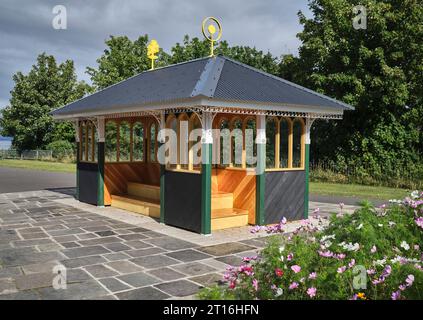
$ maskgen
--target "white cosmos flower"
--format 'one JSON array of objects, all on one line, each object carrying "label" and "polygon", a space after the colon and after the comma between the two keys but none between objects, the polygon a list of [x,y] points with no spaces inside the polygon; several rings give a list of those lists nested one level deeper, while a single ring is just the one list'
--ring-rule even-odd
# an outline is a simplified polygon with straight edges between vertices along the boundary
[{"label": "white cosmos flower", "polygon": [[362,229],[363,225],[362,223],[355,229],[359,230]]},{"label": "white cosmos flower", "polygon": [[410,248],[409,244],[405,241],[402,241],[400,246],[405,250],[408,251]]},{"label": "white cosmos flower", "polygon": [[278,288],[276,292],[275,297],[279,297],[279,296],[283,295],[283,289],[282,288]]}]

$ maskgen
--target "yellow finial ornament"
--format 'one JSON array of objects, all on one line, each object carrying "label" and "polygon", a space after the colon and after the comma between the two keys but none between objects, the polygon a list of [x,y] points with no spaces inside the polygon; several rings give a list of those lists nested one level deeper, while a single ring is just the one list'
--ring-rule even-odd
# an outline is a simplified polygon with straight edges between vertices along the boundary
[{"label": "yellow finial ornament", "polygon": [[148,57],[151,61],[151,70],[155,69],[154,68],[154,61],[159,58],[158,57],[156,54],[158,53],[160,48],[158,43],[154,38],[149,44],[147,47],[147,55]]},{"label": "yellow finial ornament", "polygon": [[202,27],[202,32],[205,38],[210,41],[211,47],[210,53],[211,52],[210,56],[214,56],[214,44],[221,38],[222,34],[222,28],[220,23],[216,18],[212,17],[207,17],[207,18],[203,20]]}]

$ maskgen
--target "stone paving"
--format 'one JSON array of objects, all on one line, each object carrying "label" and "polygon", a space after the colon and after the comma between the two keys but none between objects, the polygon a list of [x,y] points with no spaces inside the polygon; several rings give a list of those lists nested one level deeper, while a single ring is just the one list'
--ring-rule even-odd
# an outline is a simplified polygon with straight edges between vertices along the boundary
[{"label": "stone paving", "polygon": [[[248,227],[219,231],[208,237],[160,224],[156,220],[112,208],[99,208],[80,203],[71,197],[72,191],[56,190],[0,194],[0,300],[9,299],[192,299],[201,287],[220,282],[222,274],[228,265],[239,265],[243,256],[253,255],[265,245],[266,237],[251,234]],[[66,267],[67,289],[53,289],[53,283],[58,276],[52,270],[59,265]],[[288,228],[295,228],[296,224],[292,223]]]}]

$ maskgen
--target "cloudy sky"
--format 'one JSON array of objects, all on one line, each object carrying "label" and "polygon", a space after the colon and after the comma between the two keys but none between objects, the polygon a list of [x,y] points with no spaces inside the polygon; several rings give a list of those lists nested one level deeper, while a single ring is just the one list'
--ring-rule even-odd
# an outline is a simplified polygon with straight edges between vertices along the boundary
[{"label": "cloudy sky", "polygon": [[[269,50],[275,55],[286,53],[297,53],[299,42],[295,35],[302,29],[298,22],[297,11],[302,10],[308,17],[307,0],[165,0],[52,0],[2,0],[0,4],[0,37],[3,41],[0,50],[0,108],[7,105],[13,85],[12,75],[18,71],[28,72],[39,53],[44,51],[55,56],[59,62],[69,59],[74,59],[78,78],[91,82],[85,72],[86,66],[96,66],[96,59],[103,53],[105,40],[110,35],[126,35],[135,40],[140,35],[147,34],[157,39],[161,47],[167,50],[174,44],[181,41],[184,35],[201,37],[201,23],[204,17],[215,16],[221,20],[223,27],[223,38],[231,44],[254,46],[261,50]],[[67,30],[57,30],[52,27],[52,21],[55,15],[52,11],[56,5],[65,5],[67,12]]]}]

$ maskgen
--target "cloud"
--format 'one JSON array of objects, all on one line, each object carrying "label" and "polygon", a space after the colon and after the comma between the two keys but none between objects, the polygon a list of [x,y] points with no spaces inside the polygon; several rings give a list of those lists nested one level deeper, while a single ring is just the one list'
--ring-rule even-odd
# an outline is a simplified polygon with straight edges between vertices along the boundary
[{"label": "cloud", "polygon": [[[60,63],[68,58],[74,60],[78,78],[90,82],[85,70],[87,66],[96,66],[96,60],[105,49],[104,42],[110,35],[128,35],[132,40],[143,34],[153,36],[166,51],[177,42],[181,42],[185,34],[201,37],[201,22],[205,16],[217,16],[223,23],[223,39],[232,44],[253,46],[264,51],[269,51],[278,56],[283,53],[297,53],[299,42],[295,35],[301,30],[297,15],[298,10],[308,13],[307,0],[263,0],[216,0],[212,1],[196,0],[175,1],[171,0],[150,1],[142,0],[93,0],[89,1],[77,0],[49,0],[41,1],[23,0],[18,2],[14,0],[2,0],[0,4],[0,35],[3,45],[0,50],[0,107],[5,105],[10,97],[9,91],[13,88],[12,75],[18,71],[28,72],[35,61],[37,55],[43,52],[54,55]],[[67,30],[55,30],[52,26],[53,15],[52,8],[59,3],[67,8]]]}]

